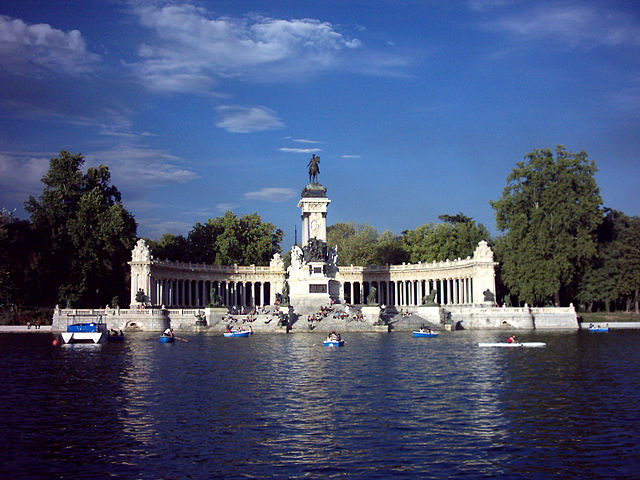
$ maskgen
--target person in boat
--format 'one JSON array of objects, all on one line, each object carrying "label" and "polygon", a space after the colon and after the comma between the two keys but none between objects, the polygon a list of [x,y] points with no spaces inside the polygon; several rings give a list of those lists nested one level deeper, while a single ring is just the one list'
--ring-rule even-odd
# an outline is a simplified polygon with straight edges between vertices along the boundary
[{"label": "person in boat", "polygon": [[507,343],[518,343],[515,337],[515,336],[511,335],[513,336],[511,336],[507,339]]},{"label": "person in boat", "polygon": [[163,336],[169,337],[172,338],[174,337],[173,329],[172,328],[168,328],[163,332]]}]

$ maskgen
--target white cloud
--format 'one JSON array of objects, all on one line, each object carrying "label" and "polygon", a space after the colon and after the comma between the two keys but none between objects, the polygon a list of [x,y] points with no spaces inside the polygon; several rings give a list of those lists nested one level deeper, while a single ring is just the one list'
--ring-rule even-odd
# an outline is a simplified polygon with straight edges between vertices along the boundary
[{"label": "white cloud", "polygon": [[640,26],[629,16],[584,5],[579,6],[565,5],[546,6],[524,11],[520,10],[517,14],[504,16],[487,24],[488,28],[506,32],[526,40],[538,40],[543,39],[560,40],[573,47],[580,46],[603,45],[607,46],[630,45],[636,46],[640,45]]},{"label": "white cloud", "polygon": [[345,154],[341,156],[341,158],[348,159],[358,159],[362,157],[360,155],[350,154]]},{"label": "white cloud", "polygon": [[194,225],[187,222],[175,221],[170,221],[158,219],[146,218],[138,219],[138,235],[156,240],[158,240],[165,234],[181,235],[186,236],[193,226]]},{"label": "white cloud", "polygon": [[141,25],[152,31],[154,36],[137,48],[141,63],[130,65],[146,86],[155,90],[203,92],[210,88],[219,78],[240,77],[261,81],[266,77],[277,78],[289,78],[331,68],[341,63],[345,55],[361,46],[360,40],[347,37],[335,29],[330,23],[308,18],[298,19],[281,19],[258,16],[235,18],[227,16],[217,18],[205,9],[187,4],[169,4],[162,6],[155,3],[135,6],[133,11]]},{"label": "white cloud", "polygon": [[297,194],[295,191],[289,188],[283,188],[270,187],[254,192],[249,192],[245,193],[245,198],[252,200],[257,200],[269,202],[282,202],[294,198]]},{"label": "white cloud", "polygon": [[321,149],[317,148],[294,148],[282,147],[278,150],[287,153],[317,153],[322,151]]},{"label": "white cloud", "polygon": [[215,211],[223,213],[227,211],[232,211],[239,207],[239,205],[232,203],[226,203],[222,202],[224,203],[219,203],[215,205]]},{"label": "white cloud", "polygon": [[66,32],[54,28],[47,24],[27,24],[20,19],[0,15],[0,67],[15,74],[37,76],[41,69],[69,74],[79,74],[89,71],[99,59],[98,55],[87,51],[85,42],[81,34],[77,29]]},{"label": "white cloud", "polygon": [[49,161],[55,154],[38,153],[20,154],[9,152],[0,152],[0,196],[0,205],[4,205],[7,202],[15,203],[17,201],[24,201],[30,195],[38,196],[42,189],[41,178],[47,173],[49,166]]},{"label": "white cloud", "polygon": [[185,183],[200,177],[195,172],[183,166],[181,160],[165,151],[125,145],[121,145],[108,150],[93,152],[85,155],[87,164],[96,165],[101,163],[109,166],[113,182],[118,188],[136,196],[134,192],[174,183]]},{"label": "white cloud", "polygon": [[216,108],[217,113],[220,118],[216,123],[217,126],[233,133],[245,133],[279,129],[284,127],[283,122],[268,108],[259,106],[255,107],[233,106],[221,106]]},{"label": "white cloud", "polygon": [[313,144],[317,144],[322,143],[322,142],[314,140],[306,139],[293,139],[294,142],[300,143]]},{"label": "white cloud", "polygon": [[502,7],[515,3],[515,0],[469,0],[469,5],[472,10],[481,11]]}]

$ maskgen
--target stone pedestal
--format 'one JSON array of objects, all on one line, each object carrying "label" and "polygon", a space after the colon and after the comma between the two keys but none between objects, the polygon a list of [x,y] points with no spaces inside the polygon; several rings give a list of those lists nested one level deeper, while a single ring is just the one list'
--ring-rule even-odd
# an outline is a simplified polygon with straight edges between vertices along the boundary
[{"label": "stone pedestal", "polygon": [[423,319],[432,324],[437,325],[441,324],[444,319],[444,310],[439,306],[418,306],[416,313]]},{"label": "stone pedestal", "polygon": [[381,310],[378,305],[366,305],[361,308],[361,311],[365,319],[367,324],[373,325],[379,323]]},{"label": "stone pedestal", "polygon": [[227,307],[215,307],[211,308],[204,308],[205,316],[206,316],[207,324],[210,327],[216,325],[222,321],[223,316],[227,315],[228,311]]}]

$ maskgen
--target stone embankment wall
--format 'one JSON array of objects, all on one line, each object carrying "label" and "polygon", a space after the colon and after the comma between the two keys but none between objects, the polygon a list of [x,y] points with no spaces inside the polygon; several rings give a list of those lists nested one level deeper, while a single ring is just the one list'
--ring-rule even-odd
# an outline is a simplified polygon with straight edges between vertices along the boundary
[{"label": "stone embankment wall", "polygon": [[[430,328],[483,330],[488,329],[570,329],[577,330],[579,326],[574,306],[563,308],[493,307],[485,305],[457,306],[449,305],[445,307],[405,307],[398,311],[391,309],[381,313],[378,307],[365,306],[352,308],[351,312],[359,311],[365,316],[363,321],[354,320],[351,316],[343,320],[335,318],[330,314],[318,322],[307,322],[307,312],[290,312],[292,321],[289,329],[279,325],[278,315],[273,309],[268,313],[251,317],[247,315],[228,315],[227,308],[182,309],[56,309],[54,313],[52,331],[64,331],[69,323],[99,321],[106,322],[108,327],[118,330],[162,331],[168,327],[181,331],[222,332],[230,326],[251,325],[255,332],[268,332],[275,333],[320,331],[325,332],[335,330],[344,331],[412,331],[424,325]],[[197,326],[198,315],[204,314],[207,321],[206,326]],[[336,306],[337,310],[344,307]]]}]

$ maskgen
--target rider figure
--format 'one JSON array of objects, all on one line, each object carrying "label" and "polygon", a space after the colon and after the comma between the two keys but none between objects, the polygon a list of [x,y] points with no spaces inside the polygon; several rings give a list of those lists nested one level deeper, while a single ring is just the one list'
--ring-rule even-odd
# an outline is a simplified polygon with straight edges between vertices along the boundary
[{"label": "rider figure", "polygon": [[318,164],[320,163],[320,157],[318,156],[314,153],[308,164],[309,170],[309,179],[310,183],[317,183],[317,174],[320,173]]}]

